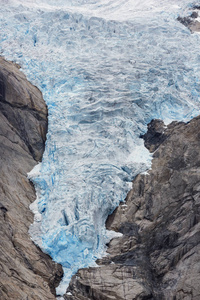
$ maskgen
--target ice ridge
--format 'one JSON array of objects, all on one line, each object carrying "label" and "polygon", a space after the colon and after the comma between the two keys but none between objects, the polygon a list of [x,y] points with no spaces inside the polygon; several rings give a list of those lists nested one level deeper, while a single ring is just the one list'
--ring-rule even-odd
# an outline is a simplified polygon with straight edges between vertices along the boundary
[{"label": "ice ridge", "polygon": [[[49,123],[46,146],[42,162],[28,175],[34,183],[37,193],[37,200],[32,206],[36,219],[30,229],[31,238],[57,262],[62,264],[65,274],[56,294],[63,295],[72,276],[80,268],[94,264],[95,260],[105,253],[105,244],[113,235],[105,229],[106,218],[125,197],[134,176],[140,172],[145,171],[151,165],[151,157],[139,137],[146,129],[146,124],[153,118],[162,118],[167,123],[173,120],[188,120],[199,114],[200,73],[199,36],[195,34],[191,35],[189,30],[175,20],[183,7],[189,9],[190,1],[179,1],[179,7],[174,0],[164,1],[145,1],[139,6],[140,15],[135,13],[137,6],[131,8],[132,13],[127,9],[127,5],[141,3],[137,1],[112,1],[76,1],[73,6],[70,1],[49,1],[47,6],[47,1],[9,1],[0,9],[0,49],[3,56],[19,63],[30,81],[41,89],[49,111]],[[167,3],[170,10],[164,9]]]}]

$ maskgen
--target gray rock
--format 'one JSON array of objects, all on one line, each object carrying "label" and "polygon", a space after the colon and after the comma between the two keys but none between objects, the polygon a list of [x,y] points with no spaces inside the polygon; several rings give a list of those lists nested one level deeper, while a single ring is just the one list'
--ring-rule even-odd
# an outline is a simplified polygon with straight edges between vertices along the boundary
[{"label": "gray rock", "polygon": [[0,299],[4,300],[41,299],[55,299],[55,286],[57,286],[62,276],[62,268],[51,260],[49,256],[41,252],[39,248],[34,245],[29,236],[28,231],[30,225],[33,221],[33,215],[28,206],[35,200],[35,192],[33,187],[27,178],[27,173],[41,160],[44,149],[47,127],[47,109],[40,91],[28,82],[22,72],[18,69],[16,65],[7,61],[0,57],[0,167],[0,230],[1,234],[0,243]]},{"label": "gray rock", "polygon": [[127,196],[126,202],[121,204],[107,220],[107,229],[123,233],[123,237],[111,239],[107,251],[109,255],[97,261],[99,268],[80,269],[72,279],[64,299],[71,300],[91,299],[112,300],[144,300],[148,299],[165,300],[200,299],[200,217],[200,121],[200,116],[188,123],[174,122],[165,127],[162,121],[154,120],[149,124],[147,133],[144,137],[146,146],[153,152],[152,168],[147,175],[141,174],[134,179],[132,189]]},{"label": "gray rock", "polygon": [[179,16],[177,19],[178,21],[188,28],[191,32],[192,33],[196,32],[200,32],[200,23],[197,19],[199,15],[200,6],[198,5],[193,5],[192,10],[193,10],[191,14],[189,16],[183,17]]}]

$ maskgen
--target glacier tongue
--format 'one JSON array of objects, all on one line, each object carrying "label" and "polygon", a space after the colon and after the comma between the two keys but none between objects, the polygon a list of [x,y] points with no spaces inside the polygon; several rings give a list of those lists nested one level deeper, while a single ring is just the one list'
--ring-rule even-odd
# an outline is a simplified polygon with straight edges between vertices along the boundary
[{"label": "glacier tongue", "polygon": [[200,71],[199,36],[195,34],[191,35],[188,30],[176,21],[176,17],[183,8],[189,9],[189,1],[163,1],[158,5],[157,1],[85,1],[57,1],[28,1],[12,0],[2,7],[0,13],[0,47],[2,55],[21,64],[23,70],[31,81],[41,89],[49,111],[49,125],[45,152],[41,166],[34,169],[29,175],[36,188],[37,194],[37,203],[31,205],[36,217],[30,229],[31,238],[57,262],[62,263],[65,274],[62,282],[56,293],[63,295],[72,275],[80,268],[94,264],[97,257],[105,254],[105,244],[113,234],[105,230],[105,219],[125,197],[134,176],[150,167],[151,157],[138,136],[145,132],[147,123],[153,118],[163,118],[167,123],[173,120],[188,120],[199,113]]}]

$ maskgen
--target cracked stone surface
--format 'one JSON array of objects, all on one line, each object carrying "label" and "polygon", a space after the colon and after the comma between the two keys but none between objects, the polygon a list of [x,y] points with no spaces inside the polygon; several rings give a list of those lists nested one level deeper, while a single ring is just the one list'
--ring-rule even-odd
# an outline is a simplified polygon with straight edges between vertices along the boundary
[{"label": "cracked stone surface", "polygon": [[29,236],[28,231],[30,225],[33,221],[33,217],[32,213],[29,209],[29,205],[35,200],[35,192],[33,187],[27,178],[27,173],[41,160],[44,149],[47,127],[47,109],[40,91],[28,82],[23,74],[15,64],[7,61],[0,57],[0,162],[0,230],[1,234],[0,243],[0,299],[7,300],[40,299],[55,299],[55,286],[57,286],[62,276],[62,268],[51,260],[49,256],[41,252],[39,248],[34,245]]},{"label": "cracked stone surface", "polygon": [[107,220],[107,228],[123,233],[122,237],[112,239],[107,247],[108,256],[96,261],[100,265],[96,268],[80,269],[72,279],[64,299],[71,300],[89,300],[93,299],[110,300],[144,300],[148,299],[161,300],[200,300],[200,266],[199,262],[200,256],[200,135],[200,116],[187,123],[179,122],[173,122],[167,126],[160,120],[153,120],[148,126],[148,132],[143,136],[146,146],[153,154],[152,168],[148,171],[148,175],[140,174],[134,179],[132,189],[127,196],[125,203],[121,204]]}]

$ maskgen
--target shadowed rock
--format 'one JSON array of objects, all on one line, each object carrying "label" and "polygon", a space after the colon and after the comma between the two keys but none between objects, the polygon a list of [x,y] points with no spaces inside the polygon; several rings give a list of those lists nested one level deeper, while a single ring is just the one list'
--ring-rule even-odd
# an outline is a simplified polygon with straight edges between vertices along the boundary
[{"label": "shadowed rock", "polygon": [[200,174],[199,170],[200,164],[200,116],[188,123],[178,122],[173,122],[166,127],[161,120],[153,120],[148,126],[148,132],[144,136],[146,145],[153,153],[152,168],[147,175],[141,174],[134,179],[132,189],[127,196],[126,202],[121,204],[107,220],[107,229],[123,233],[122,237],[112,239],[108,246],[108,256],[97,261],[99,268],[80,269],[72,279],[64,299],[83,300],[96,299],[107,300],[144,300],[148,299],[161,300],[191,300],[200,300],[200,270],[199,266],[200,252]]},{"label": "shadowed rock", "polygon": [[22,72],[12,63],[0,58],[0,168],[0,230],[1,234],[0,243],[0,299],[8,300],[37,299],[55,299],[55,286],[57,286],[62,276],[62,268],[51,260],[49,256],[41,252],[41,250],[34,245],[29,236],[28,231],[30,225],[33,221],[33,215],[28,206],[35,200],[35,192],[33,187],[27,178],[27,173],[41,160],[44,149],[47,127],[47,109],[40,91],[28,82]]},{"label": "shadowed rock", "polygon": [[200,7],[199,5],[193,5],[192,12],[189,16],[183,17],[179,16],[177,19],[177,20],[189,29],[192,33],[196,32],[200,32],[200,22],[196,19],[199,17],[199,13]]}]

